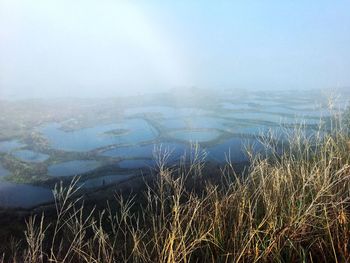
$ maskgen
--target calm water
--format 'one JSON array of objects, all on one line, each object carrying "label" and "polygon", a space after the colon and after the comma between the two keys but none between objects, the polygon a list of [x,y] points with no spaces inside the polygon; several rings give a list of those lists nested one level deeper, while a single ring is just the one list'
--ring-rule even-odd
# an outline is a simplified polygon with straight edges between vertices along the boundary
[{"label": "calm water", "polygon": [[[60,129],[60,124],[54,124],[48,125],[41,129],[41,131],[54,148],[69,151],[74,151],[83,152],[110,145],[119,144],[135,144],[155,139],[158,135],[156,130],[143,119],[130,119],[116,124],[102,125],[70,132],[66,132]],[[109,131],[117,130],[118,129],[125,129],[130,131],[126,134],[118,135],[108,134]]]},{"label": "calm water", "polygon": [[138,169],[148,167],[150,168],[155,167],[156,163],[154,160],[146,160],[140,159],[142,160],[137,159],[135,160],[125,160],[118,162],[119,167],[125,169]]},{"label": "calm water", "polygon": [[100,166],[99,162],[92,160],[73,160],[75,161],[71,161],[55,164],[48,167],[48,171],[49,175],[57,177],[66,176],[73,176],[77,175],[91,171],[95,169]]},{"label": "calm water", "polygon": [[177,156],[183,155],[186,150],[188,146],[184,144],[176,143],[164,143],[160,144],[152,144],[140,146],[136,145],[137,146],[125,147],[120,147],[110,150],[106,151],[102,153],[103,156],[123,158],[127,159],[128,158],[152,158],[155,154],[159,153],[159,149],[162,153],[163,151],[171,152],[172,156]]},{"label": "calm water", "polygon": [[161,117],[165,119],[178,118],[201,115],[205,115],[210,113],[210,111],[196,108],[179,108],[164,106],[146,106],[142,107],[139,107],[129,108],[125,110],[125,116],[141,115],[141,116],[145,114],[156,114],[161,116]]},{"label": "calm water", "polygon": [[182,119],[166,119],[158,120],[159,124],[164,127],[164,128],[168,130],[177,129],[186,129],[187,125],[184,119],[180,118]]},{"label": "calm water", "polygon": [[224,102],[220,104],[220,107],[225,110],[239,110],[241,111],[255,109],[250,104],[246,103],[236,103],[228,102]]},{"label": "calm water", "polygon": [[227,161],[238,162],[248,161],[248,157],[246,153],[246,147],[251,147],[256,154],[264,149],[260,142],[254,139],[233,138],[214,146],[207,149],[208,156],[207,156],[209,160],[211,160],[222,163]]},{"label": "calm water", "polygon": [[278,114],[271,114],[263,112],[244,112],[240,113],[234,113],[225,116],[229,117],[242,120],[247,120],[262,121],[266,121],[271,122],[277,124],[296,124],[300,123],[313,124],[319,124],[321,120],[317,117],[318,118],[306,118],[301,115],[296,115],[292,117],[280,115]]},{"label": "calm water", "polygon": [[227,120],[219,118],[220,117],[210,117],[200,116],[202,117],[198,117],[190,118],[186,119],[187,129],[225,129],[228,127],[224,124],[228,121]]},{"label": "calm water", "polygon": [[41,153],[28,150],[20,150],[12,153],[16,158],[18,158],[23,161],[28,162],[42,162],[48,159],[50,156],[46,154]]},{"label": "calm water", "polygon": [[25,145],[20,143],[16,140],[13,140],[9,141],[0,141],[0,152],[9,152],[15,149],[20,148],[24,146]]},{"label": "calm water", "polygon": [[[186,152],[186,157],[190,156],[189,152],[190,144],[194,142],[213,145],[203,150],[207,151],[207,160],[223,163],[228,159],[233,162],[240,162],[248,160],[245,147],[249,145],[253,147],[253,153],[264,153],[263,147],[254,136],[264,134],[271,130],[276,136],[282,140],[286,138],[278,124],[297,124],[302,123],[316,125],[320,123],[320,118],[327,117],[330,113],[325,106],[325,102],[320,103],[305,97],[295,98],[292,93],[287,96],[262,93],[239,97],[235,95],[228,95],[216,100],[206,109],[192,107],[152,106],[132,107],[124,109],[124,120],[109,124],[103,124],[72,131],[64,131],[59,123],[51,123],[38,129],[47,140],[52,148],[65,151],[86,152],[113,145],[112,149],[97,153],[99,158],[107,157],[116,158],[116,166],[123,169],[130,169],[151,168],[157,164],[153,159],[154,151],[162,145],[161,152],[170,151],[169,164],[177,164],[181,156]],[[1,180],[11,173],[0,166],[0,205],[29,207],[52,200],[52,194],[50,189],[30,185],[16,184]],[[73,176],[93,171],[102,164],[94,160],[73,160],[48,166],[48,175],[56,177]],[[48,155],[30,150],[21,150],[25,145],[16,140],[0,141],[0,153],[9,153],[30,165],[40,162],[51,161]],[[106,185],[111,185],[136,175],[131,173],[102,176],[89,179],[80,184],[85,189],[97,188]],[[309,127],[303,132],[307,136],[311,136],[316,132]],[[214,142],[219,138],[229,138],[225,141]],[[345,98],[341,107],[349,104]],[[112,131],[124,130],[119,134]]]},{"label": "calm water", "polygon": [[2,177],[6,176],[10,174],[11,173],[0,164],[0,177]]},{"label": "calm water", "polygon": [[89,189],[101,187],[110,185],[115,184],[133,177],[135,175],[131,174],[116,174],[118,175],[113,175],[103,176],[96,178],[89,179],[79,184],[83,189]]},{"label": "calm water", "polygon": [[51,189],[25,184],[17,184],[9,182],[4,181],[0,181],[0,207],[19,207],[28,208],[44,203],[53,201],[53,195]]},{"label": "calm water", "polygon": [[214,130],[210,131],[206,130],[199,131],[195,130],[196,131],[188,130],[179,130],[170,133],[170,136],[175,139],[180,140],[187,142],[197,142],[199,143],[208,142],[216,139],[222,134],[218,131]]},{"label": "calm water", "polygon": [[124,113],[127,117],[128,116],[147,114],[151,114],[155,113],[163,115],[161,116],[163,117],[167,117],[172,116],[176,113],[176,109],[172,107],[164,106],[147,106],[143,107],[135,107],[126,109]]}]

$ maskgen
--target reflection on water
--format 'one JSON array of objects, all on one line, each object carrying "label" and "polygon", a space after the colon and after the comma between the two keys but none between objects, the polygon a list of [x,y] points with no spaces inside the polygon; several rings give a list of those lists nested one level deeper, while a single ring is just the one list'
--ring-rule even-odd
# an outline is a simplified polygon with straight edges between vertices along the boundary
[{"label": "reflection on water", "polygon": [[[82,129],[74,131],[66,132],[60,129],[60,125],[56,123],[48,125],[42,128],[41,131],[54,148],[69,151],[78,151],[83,152],[110,145],[117,144],[135,144],[155,139],[158,134],[155,129],[142,119],[130,119],[117,124],[101,125],[90,128]],[[130,131],[117,137],[112,134],[108,134],[109,131],[117,130],[120,129]]]},{"label": "reflection on water", "polygon": [[41,153],[28,150],[20,150],[12,153],[14,156],[26,162],[42,162],[48,159],[49,157],[49,155]]},{"label": "reflection on water", "polygon": [[119,162],[118,164],[120,168],[127,169],[138,169],[147,167],[151,168],[155,167],[156,163],[154,160],[150,160],[136,159],[134,160],[124,160]]},{"label": "reflection on water", "polygon": [[122,181],[126,180],[133,177],[135,175],[131,174],[121,174],[117,175],[113,175],[103,176],[96,178],[89,179],[79,184],[83,189],[88,189],[101,187],[110,185],[115,184]]},{"label": "reflection on water", "polygon": [[253,108],[252,105],[251,105],[247,103],[234,103],[228,102],[224,102],[219,105],[225,110],[251,110]]},{"label": "reflection on water", "polygon": [[214,130],[199,130],[201,131],[194,130],[196,131],[190,130],[180,130],[169,133],[171,137],[175,139],[180,140],[187,142],[197,142],[199,143],[211,141],[216,139],[222,134],[218,131]]},{"label": "reflection on water", "polygon": [[184,119],[163,119],[158,121],[164,128],[168,130],[177,129],[185,129],[187,125]]},{"label": "reflection on water", "polygon": [[187,129],[225,129],[227,128],[224,123],[227,121],[225,120],[220,118],[201,116],[202,117],[198,117],[190,118],[186,119]]},{"label": "reflection on water", "polygon": [[160,149],[162,152],[167,151],[171,152],[172,157],[173,156],[178,156],[183,155],[187,147],[186,145],[178,143],[161,143],[159,144],[152,144],[140,146],[138,145],[127,147],[118,147],[114,149],[106,151],[101,154],[104,156],[113,157],[126,158],[124,159],[131,158],[152,158],[157,152]]},{"label": "reflection on water", "polygon": [[208,159],[211,160],[222,163],[227,161],[236,162],[241,162],[248,161],[248,157],[246,151],[247,147],[252,147],[253,152],[257,153],[263,151],[263,147],[261,143],[255,139],[232,138],[224,142],[214,146],[207,149]]},{"label": "reflection on water", "polygon": [[313,124],[320,124],[320,118],[304,118],[306,117],[300,115],[290,116],[286,116],[279,114],[271,114],[263,112],[245,112],[241,113],[235,113],[230,115],[231,118],[234,118],[244,120],[265,121],[271,122],[277,124],[296,124],[300,123]]},{"label": "reflection on water", "polygon": [[48,171],[49,175],[58,177],[65,176],[72,176],[77,175],[91,171],[95,169],[99,166],[99,162],[92,160],[73,160],[75,161],[71,161],[55,164],[48,167]]},{"label": "reflection on water", "polygon": [[180,108],[164,106],[145,106],[143,107],[139,107],[129,108],[125,110],[125,112],[126,116],[139,115],[154,113],[156,114],[160,114],[164,119],[179,118],[194,116],[201,115],[205,115],[210,113],[210,111],[205,110],[197,108],[185,108],[187,107]]},{"label": "reflection on water", "polygon": [[[92,171],[99,167],[102,163],[91,159],[95,157],[109,162],[115,158],[115,168],[117,174],[88,179],[79,185],[86,189],[96,188],[120,182],[138,174],[126,171],[127,175],[117,173],[129,169],[152,168],[157,164],[153,159],[155,150],[162,146],[162,152],[167,151],[171,152],[168,165],[177,164],[181,156],[185,153],[187,158],[191,156],[189,153],[190,143],[195,142],[208,146],[205,150],[207,154],[207,160],[223,163],[228,159],[233,162],[242,162],[248,160],[245,148],[248,145],[252,146],[252,152],[266,154],[262,145],[255,136],[267,134],[270,130],[281,142],[289,136],[283,134],[284,130],[293,133],[289,128],[295,124],[306,124],[302,134],[309,137],[316,133],[314,129],[322,120],[330,115],[326,102],[317,100],[319,94],[296,96],[293,92],[282,94],[259,93],[238,95],[233,92],[204,100],[208,104],[174,103],[164,106],[165,102],[151,101],[155,105],[147,105],[140,107],[125,107],[123,111],[125,119],[106,125],[103,112],[101,120],[97,117],[96,126],[68,131],[62,129],[62,123],[50,123],[37,129],[48,142],[50,147],[55,149],[80,153],[69,153],[71,157],[70,161],[48,165],[56,160],[56,151],[50,152],[50,156],[45,154],[29,150],[20,150],[25,146],[29,149],[31,145],[26,140],[27,146],[16,140],[0,141],[0,148],[1,158],[6,158],[7,153],[29,163],[23,165],[34,167],[47,168],[50,176],[58,177],[79,175]],[[15,184],[1,180],[0,185],[0,205],[5,204],[11,206],[23,206],[28,207],[52,199],[52,195],[49,189],[29,185]],[[0,165],[0,175],[1,179],[11,173]],[[74,127],[74,123],[80,123],[84,126],[91,122],[75,122],[74,116],[70,116],[71,126]],[[345,98],[338,108],[348,104]],[[192,107],[201,104],[200,108]],[[38,166],[37,162],[44,162]],[[11,172],[15,173],[11,166]]]},{"label": "reflection on water", "polygon": [[3,177],[9,175],[10,172],[6,169],[0,164],[0,177]]},{"label": "reflection on water", "polygon": [[13,140],[9,141],[0,141],[0,152],[8,152],[13,150],[19,148],[23,147],[24,145],[20,143],[16,140]]},{"label": "reflection on water", "polygon": [[0,181],[0,207],[19,207],[28,208],[44,203],[53,201],[53,194],[50,189],[26,184],[17,184],[9,182],[4,181]]}]

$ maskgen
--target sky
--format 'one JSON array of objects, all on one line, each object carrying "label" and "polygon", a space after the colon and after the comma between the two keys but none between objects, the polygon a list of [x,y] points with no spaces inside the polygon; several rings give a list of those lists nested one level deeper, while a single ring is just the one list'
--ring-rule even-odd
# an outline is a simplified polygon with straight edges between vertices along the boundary
[{"label": "sky", "polygon": [[79,96],[84,97],[130,95],[192,87],[218,89],[222,88],[241,89],[293,89],[350,87],[350,0],[324,0],[267,1],[255,0],[234,1],[156,0],[16,0],[0,0],[0,98],[55,97]]}]

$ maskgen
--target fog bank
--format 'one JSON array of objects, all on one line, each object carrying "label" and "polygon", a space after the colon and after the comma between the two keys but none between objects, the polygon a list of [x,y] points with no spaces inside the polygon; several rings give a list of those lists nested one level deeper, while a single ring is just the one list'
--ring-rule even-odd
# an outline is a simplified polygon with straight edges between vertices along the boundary
[{"label": "fog bank", "polygon": [[325,1],[294,1],[290,3],[278,1],[234,1],[203,1],[199,2],[179,1],[88,1],[0,0],[0,98],[56,97],[69,96],[84,97],[129,95],[163,91],[180,87],[239,89],[293,89],[342,87],[350,85],[350,49],[350,3],[344,0],[335,2]]}]

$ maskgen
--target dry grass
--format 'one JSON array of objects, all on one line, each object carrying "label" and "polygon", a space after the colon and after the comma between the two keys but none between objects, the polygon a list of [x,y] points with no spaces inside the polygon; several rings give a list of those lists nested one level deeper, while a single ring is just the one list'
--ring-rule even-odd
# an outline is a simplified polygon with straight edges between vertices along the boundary
[{"label": "dry grass", "polygon": [[203,153],[197,148],[190,157],[191,165],[181,165],[175,169],[165,165],[169,153],[162,151],[158,156],[158,171],[154,184],[147,186],[141,201],[133,197],[127,198],[116,195],[115,201],[118,205],[117,212],[109,208],[103,211],[85,211],[84,204],[73,198],[76,188],[76,179],[69,188],[57,187],[55,191],[57,216],[51,224],[44,223],[44,217],[32,217],[27,223],[25,249],[7,257],[12,262],[223,262],[345,262],[350,261],[350,195],[349,136],[334,124],[331,132],[324,136],[320,133],[310,137],[305,136],[302,128],[296,130],[289,136],[282,155],[278,154],[280,145],[269,135],[264,141],[269,155],[254,156],[246,176],[237,175],[234,171],[234,165],[229,163],[222,171],[220,183],[213,183],[202,178],[202,169],[205,164]]}]

